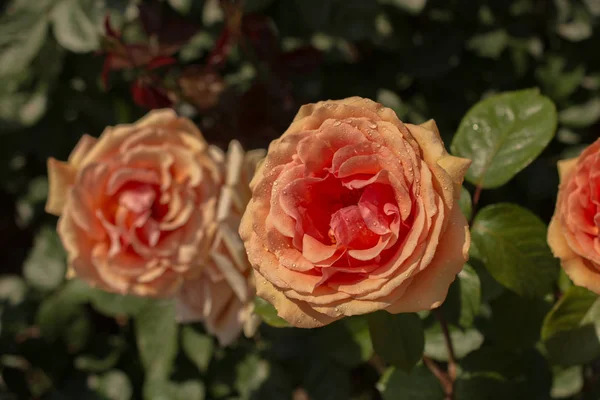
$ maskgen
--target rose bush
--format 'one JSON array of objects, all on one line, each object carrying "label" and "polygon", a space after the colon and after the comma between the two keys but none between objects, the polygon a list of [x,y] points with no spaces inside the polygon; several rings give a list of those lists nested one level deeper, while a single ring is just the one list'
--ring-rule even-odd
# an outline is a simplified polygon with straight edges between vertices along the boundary
[{"label": "rose bush", "polygon": [[259,322],[258,317],[252,313],[255,293],[252,283],[252,269],[248,261],[243,245],[237,232],[243,212],[251,196],[249,185],[258,162],[264,157],[265,151],[261,149],[245,153],[238,141],[232,141],[226,156],[216,147],[211,148],[215,158],[224,166],[225,184],[221,187],[218,201],[217,226],[216,231],[203,272],[198,278],[187,280],[184,284],[178,297],[177,308],[179,322],[203,322],[208,332],[214,334],[222,345],[228,345],[236,339],[243,329],[246,335],[251,335]]},{"label": "rose bush", "polygon": [[575,284],[589,289],[600,294],[600,241],[599,237],[600,229],[600,140],[598,140],[583,151],[578,157],[558,162],[560,182],[555,212],[548,229],[548,242],[555,256],[560,259],[562,267]]},{"label": "rose bush", "polygon": [[461,185],[470,161],[447,154],[434,121],[419,125],[403,124],[392,110],[370,100],[353,97],[337,101],[326,101],[302,107],[288,130],[270,145],[265,162],[260,165],[251,184],[253,196],[243,217],[240,232],[251,263],[255,269],[258,295],[271,302],[277,309],[280,316],[295,326],[308,328],[325,325],[345,316],[363,314],[383,309],[391,313],[410,312],[435,308],[445,299],[449,286],[467,259],[470,240],[467,223],[458,206]]},{"label": "rose bush", "polygon": [[91,284],[108,291],[146,296],[165,296],[173,294],[185,280],[199,276],[216,227],[215,219],[218,190],[222,177],[217,163],[208,151],[209,147],[194,124],[186,118],[178,117],[173,110],[161,110],[150,113],[134,124],[126,124],[107,128],[98,139],[85,135],[79,142],[66,163],[51,158],[48,162],[49,192],[46,211],[59,216],[58,232],[67,252],[70,272]]}]

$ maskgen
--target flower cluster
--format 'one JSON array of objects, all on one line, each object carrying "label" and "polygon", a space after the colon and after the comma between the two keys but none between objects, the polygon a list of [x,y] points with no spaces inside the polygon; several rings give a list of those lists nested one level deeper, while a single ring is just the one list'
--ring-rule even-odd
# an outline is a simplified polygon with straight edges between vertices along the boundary
[{"label": "flower cluster", "polygon": [[[58,231],[68,255],[70,273],[105,291],[151,297],[174,297],[180,322],[199,321],[226,346],[243,331],[250,336],[259,322],[252,309],[255,293],[272,303],[280,316],[296,327],[320,327],[343,317],[383,310],[393,313],[412,312],[437,308],[445,299],[448,289],[468,258],[470,239],[468,224],[458,205],[462,181],[471,161],[447,154],[434,120],[419,125],[403,124],[392,110],[367,99],[357,97],[302,106],[288,130],[265,150],[244,151],[238,141],[231,142],[227,153],[207,143],[193,122],[168,109],[154,111],[136,123],[107,128],[98,139],[84,135],[66,162],[48,160],[50,190],[46,211],[59,216]],[[600,294],[600,141],[595,142],[577,158],[559,163],[561,179],[556,211],[548,233],[548,242],[573,281]]]}]

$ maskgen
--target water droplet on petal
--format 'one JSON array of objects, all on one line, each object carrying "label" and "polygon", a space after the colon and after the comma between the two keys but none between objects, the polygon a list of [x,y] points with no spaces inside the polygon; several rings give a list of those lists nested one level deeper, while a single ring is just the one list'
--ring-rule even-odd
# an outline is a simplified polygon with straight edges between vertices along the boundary
[{"label": "water droplet on petal", "polygon": [[331,124],[335,127],[339,126],[341,125],[341,121],[337,120]]},{"label": "water droplet on petal", "polygon": [[374,123],[372,122],[368,124],[369,128],[374,129],[378,128],[376,127],[378,126]]}]

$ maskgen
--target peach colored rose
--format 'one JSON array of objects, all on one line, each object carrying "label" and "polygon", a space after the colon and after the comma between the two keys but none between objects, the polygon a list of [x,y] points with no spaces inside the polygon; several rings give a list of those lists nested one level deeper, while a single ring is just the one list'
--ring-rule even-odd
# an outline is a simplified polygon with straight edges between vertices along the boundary
[{"label": "peach colored rose", "polygon": [[178,297],[177,308],[179,322],[191,322],[202,321],[208,332],[216,335],[221,345],[226,346],[235,340],[243,329],[247,336],[251,335],[257,326],[259,320],[252,312],[255,293],[252,281],[252,269],[246,256],[243,244],[237,232],[243,212],[251,196],[249,185],[257,164],[265,155],[265,150],[255,150],[245,153],[238,142],[232,140],[226,157],[218,149],[213,149],[216,153],[216,159],[223,160],[224,171],[226,180],[220,191],[217,218],[217,230],[209,252],[209,256],[203,274],[196,279],[186,281]]},{"label": "peach colored rose", "polygon": [[600,138],[594,143],[586,148],[579,157],[558,162],[560,182],[555,212],[548,229],[548,242],[555,256],[561,260],[562,267],[576,285],[585,287],[600,294],[600,146]]},{"label": "peach colored rose", "polygon": [[280,316],[297,327],[319,327],[346,316],[368,313],[383,309],[391,313],[410,312],[435,308],[444,301],[449,286],[467,259],[470,239],[467,223],[458,206],[461,183],[471,161],[451,156],[446,152],[435,123],[431,121],[419,126],[402,123],[392,110],[370,100],[354,97],[337,101],[326,101],[303,106],[287,131],[270,145],[265,162],[259,167],[251,184],[253,196],[243,217],[240,232],[255,273],[257,293],[275,306]]},{"label": "peach colored rose", "polygon": [[200,274],[214,230],[218,189],[222,179],[217,164],[210,155],[207,145],[199,131],[190,120],[178,117],[173,110],[153,111],[136,123],[106,128],[98,140],[87,135],[82,138],[65,163],[49,158],[49,197],[45,210],[59,216],[58,231],[68,255],[70,273],[107,291],[145,296],[166,296],[175,292],[186,278],[192,278]]}]

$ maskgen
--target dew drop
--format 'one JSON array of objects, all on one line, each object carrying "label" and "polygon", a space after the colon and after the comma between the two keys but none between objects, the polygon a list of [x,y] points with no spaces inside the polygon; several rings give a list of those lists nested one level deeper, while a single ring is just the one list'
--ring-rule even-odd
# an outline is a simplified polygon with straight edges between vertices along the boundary
[{"label": "dew drop", "polygon": [[341,125],[341,121],[337,120],[331,124],[335,127],[339,126]]},{"label": "dew drop", "polygon": [[374,129],[378,128],[376,127],[378,126],[374,123],[372,122],[368,124],[369,128]]}]

